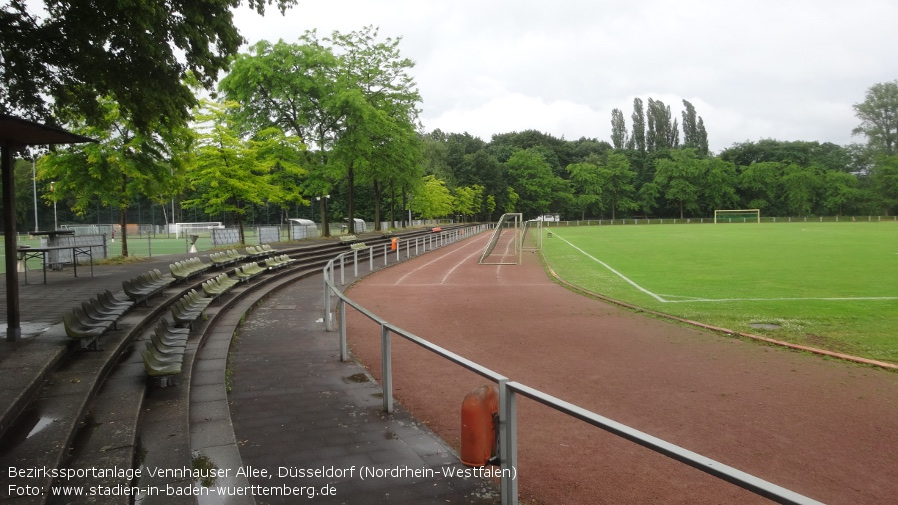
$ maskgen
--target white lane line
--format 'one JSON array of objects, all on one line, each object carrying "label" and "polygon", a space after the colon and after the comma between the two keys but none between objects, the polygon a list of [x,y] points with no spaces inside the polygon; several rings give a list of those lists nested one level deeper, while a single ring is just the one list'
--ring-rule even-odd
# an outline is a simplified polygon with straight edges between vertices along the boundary
[{"label": "white lane line", "polygon": [[477,244],[479,237],[475,237],[473,240],[466,243],[461,247],[444,255],[438,257],[428,262],[427,262],[408,272],[395,281],[394,285],[398,285],[411,275],[421,270],[426,268],[435,263],[447,259],[452,254],[459,252],[470,246]]}]

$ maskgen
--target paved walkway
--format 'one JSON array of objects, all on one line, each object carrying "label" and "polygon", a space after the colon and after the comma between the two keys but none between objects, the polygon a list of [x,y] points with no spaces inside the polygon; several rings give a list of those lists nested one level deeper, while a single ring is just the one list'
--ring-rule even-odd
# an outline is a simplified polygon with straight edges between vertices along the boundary
[{"label": "paved walkway", "polygon": [[[340,363],[336,333],[325,332],[322,320],[322,282],[319,274],[281,288],[250,311],[239,333],[235,355],[233,390],[223,398],[203,397],[202,390],[208,386],[221,390],[225,384],[225,372],[210,380],[209,368],[225,364],[221,334],[199,345],[193,374],[202,384],[191,384],[190,426],[191,446],[214,454],[219,440],[231,440],[239,450],[218,461],[218,467],[235,477],[241,467],[248,477],[218,482],[224,486],[253,485],[256,497],[200,498],[199,503],[294,503],[297,497],[265,496],[286,490],[307,498],[313,492],[316,498],[308,503],[441,503],[498,503],[494,485],[481,479],[443,476],[463,469],[456,455],[431,432],[399,407],[393,415],[381,414],[380,388],[357,363]],[[118,294],[122,282],[154,268],[167,271],[169,263],[190,255],[171,255],[131,264],[95,266],[93,278],[88,268],[79,268],[77,279],[70,268],[48,272],[47,284],[33,284],[41,281],[40,271],[30,271],[28,286],[20,275],[22,338],[17,342],[5,342],[5,322],[0,337],[0,400],[10,406],[33,392],[32,384],[64,359],[67,339],[60,331],[61,314],[106,288]],[[0,311],[6,320],[5,298]],[[300,477],[311,470],[315,477]]]}]

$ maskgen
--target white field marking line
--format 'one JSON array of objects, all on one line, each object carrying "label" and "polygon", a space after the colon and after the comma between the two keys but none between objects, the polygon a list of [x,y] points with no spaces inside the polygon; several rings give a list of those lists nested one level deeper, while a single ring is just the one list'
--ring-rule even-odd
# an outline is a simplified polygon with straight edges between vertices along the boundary
[{"label": "white field marking line", "polygon": [[717,299],[699,298],[679,300],[667,300],[668,303],[712,302],[736,302],[759,301],[887,301],[898,300],[898,297],[794,297],[779,297],[775,298],[735,298]]},{"label": "white field marking line", "polygon": [[669,302],[666,299],[640,286],[604,262],[594,257],[555,233],[554,236],[560,239],[582,254],[603,266],[640,291],[654,298],[658,301],[664,303]]},{"label": "white field marking line", "polygon": [[468,242],[461,247],[453,251],[448,254],[438,257],[408,272],[404,275],[395,281],[394,285],[398,285],[411,275],[437,262],[449,257],[449,255],[462,250],[469,246],[477,243],[480,237],[476,237],[469,242]]},{"label": "white field marking line", "polygon": [[685,298],[678,300],[671,300],[655,294],[643,288],[610,266],[592,256],[555,233],[555,237],[559,238],[566,243],[589,258],[599,263],[618,276],[641,291],[653,297],[662,303],[729,302],[758,301],[887,301],[898,300],[898,297],[793,297],[759,298],[728,298],[722,299],[702,298],[674,295],[662,295],[668,297],[672,297]]}]

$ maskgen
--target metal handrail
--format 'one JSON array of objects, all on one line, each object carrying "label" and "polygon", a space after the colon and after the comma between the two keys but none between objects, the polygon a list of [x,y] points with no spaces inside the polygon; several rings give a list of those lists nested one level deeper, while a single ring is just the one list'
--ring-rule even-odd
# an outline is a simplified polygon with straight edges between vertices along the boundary
[{"label": "metal handrail", "polygon": [[[756,494],[782,504],[801,505],[814,505],[820,502],[719,462],[617,422],[548,394],[509,379],[503,375],[474,362],[386,321],[349,298],[334,284],[334,262],[340,260],[342,274],[346,252],[332,259],[324,269],[325,321],[330,332],[331,309],[330,298],[335,294],[339,300],[341,361],[348,361],[346,338],[346,305],[351,306],[381,327],[382,379],[384,412],[393,413],[391,335],[395,334],[497,384],[499,391],[499,447],[501,504],[506,505],[518,505],[517,466],[517,395],[524,396],[555,410],[604,430]],[[437,247],[452,243],[459,239],[458,229],[441,233]],[[469,228],[464,237],[469,237],[486,229],[482,226]],[[373,270],[373,250],[370,269]],[[355,252],[356,269],[358,260]]]}]

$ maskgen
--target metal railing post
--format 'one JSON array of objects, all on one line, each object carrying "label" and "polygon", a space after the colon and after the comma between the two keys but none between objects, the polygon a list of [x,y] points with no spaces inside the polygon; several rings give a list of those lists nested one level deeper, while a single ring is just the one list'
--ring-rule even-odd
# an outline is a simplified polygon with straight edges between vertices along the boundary
[{"label": "metal railing post", "polygon": [[[501,471],[500,482],[501,505],[518,505],[517,464],[518,466],[517,439],[516,394],[507,386],[508,380],[499,382],[500,422],[500,467]],[[501,439],[504,427],[504,438]]]},{"label": "metal railing post", "polygon": [[338,308],[340,316],[340,350],[341,362],[348,362],[347,330],[347,321],[346,304],[345,300],[341,297],[338,303]]},{"label": "metal railing post", "polygon": [[388,413],[393,413],[392,374],[392,363],[391,352],[390,331],[385,324],[381,324],[382,350],[382,374],[383,396],[383,403],[384,411]]},{"label": "metal railing post", "polygon": [[384,266],[387,266],[388,264],[388,255],[389,257],[387,246],[388,245],[384,244]]},{"label": "metal railing post", "polygon": [[331,269],[325,268],[323,279],[324,290],[324,309],[325,331],[331,331],[330,306],[330,288],[328,285],[328,270],[330,270],[331,278],[333,274],[332,265],[331,263]]},{"label": "metal railing post", "polygon": [[358,249],[357,249],[353,251],[354,253],[354,276],[357,280],[358,276]]},{"label": "metal railing post", "polygon": [[368,248],[369,252],[369,271],[373,271],[374,270],[373,261],[373,246],[372,246]]},{"label": "metal railing post", "polygon": [[397,240],[396,247],[396,258],[397,264],[400,260],[400,254],[401,246],[399,242]]},{"label": "metal railing post", "polygon": [[345,286],[345,260],[344,262],[345,255],[341,253],[340,257],[340,261],[341,281],[341,286]]}]

